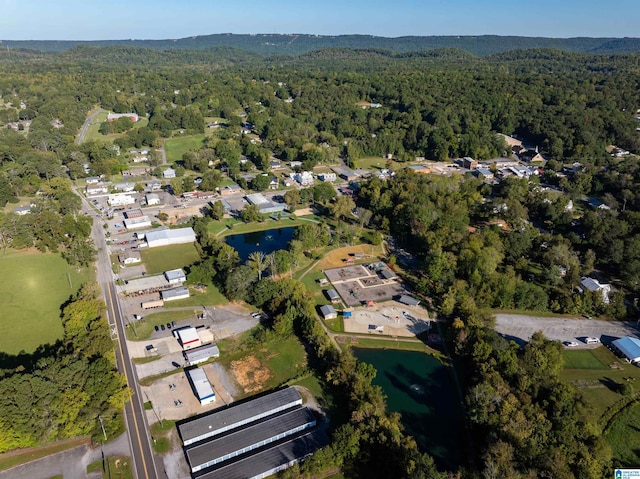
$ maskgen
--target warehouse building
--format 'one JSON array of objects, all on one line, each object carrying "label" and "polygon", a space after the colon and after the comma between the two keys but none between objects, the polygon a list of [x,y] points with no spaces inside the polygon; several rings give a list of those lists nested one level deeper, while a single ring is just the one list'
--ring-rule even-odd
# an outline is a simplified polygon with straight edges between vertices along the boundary
[{"label": "warehouse building", "polygon": [[173,269],[175,270],[164,271],[164,275],[166,279],[170,285],[182,285],[186,280],[186,275],[182,269]]},{"label": "warehouse building", "polygon": [[203,369],[196,368],[191,370],[186,371],[187,376],[201,405],[206,405],[216,401],[216,395]]},{"label": "warehouse building", "polygon": [[183,351],[183,355],[188,365],[192,366],[207,361],[211,358],[217,358],[221,355],[219,349],[216,344],[212,344],[188,350]]},{"label": "warehouse building", "polygon": [[258,453],[227,465],[215,468],[197,477],[199,479],[261,479],[272,475],[296,464],[328,444],[328,440],[324,432],[315,430],[262,451]]},{"label": "warehouse building", "polygon": [[179,329],[176,331],[179,340],[184,350],[194,349],[202,346],[202,342],[196,328],[190,327]]},{"label": "warehouse building", "polygon": [[194,230],[190,227],[185,228],[173,229],[168,229],[146,232],[145,239],[150,248],[171,245],[191,243],[196,241],[196,236]]},{"label": "warehouse building", "polygon": [[183,286],[165,290],[160,292],[161,298],[165,301],[170,301],[189,298],[190,294],[188,288]]},{"label": "warehouse building", "polygon": [[256,205],[258,208],[260,213],[266,214],[280,212],[285,210],[286,206],[284,203],[277,203],[269,200],[263,195],[259,193],[255,193],[246,196],[247,201],[252,205]]},{"label": "warehouse building", "polygon": [[302,399],[295,388],[289,387],[239,404],[235,404],[225,409],[215,411],[210,414],[188,421],[178,425],[178,431],[185,447],[202,440],[214,437],[222,433],[227,432],[269,416],[292,408],[302,404]]},{"label": "warehouse building", "polygon": [[299,407],[283,414],[249,426],[240,428],[231,433],[192,447],[186,450],[186,456],[193,474],[208,467],[215,465],[264,446],[273,443],[302,431],[313,428],[316,424],[316,420],[311,410],[305,407]]},{"label": "warehouse building", "polygon": [[126,218],[123,222],[127,230],[131,230],[135,229],[151,227],[152,223],[148,216],[140,216],[142,217],[130,218]]},{"label": "warehouse building", "polygon": [[640,362],[640,340],[633,337],[628,336],[623,338],[618,339],[612,342],[613,346],[630,362],[635,364]]}]

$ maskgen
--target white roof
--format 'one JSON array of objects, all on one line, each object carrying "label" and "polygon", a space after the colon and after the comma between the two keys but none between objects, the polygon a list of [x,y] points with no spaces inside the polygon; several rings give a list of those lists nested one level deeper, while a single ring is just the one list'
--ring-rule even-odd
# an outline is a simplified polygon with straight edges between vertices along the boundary
[{"label": "white roof", "polygon": [[176,269],[172,270],[169,270],[164,273],[167,280],[170,281],[176,279],[186,278],[185,277],[186,275],[182,269]]},{"label": "white roof", "polygon": [[186,237],[195,236],[195,233],[191,227],[186,228],[174,229],[167,229],[156,231],[148,232],[145,237],[148,242],[165,239],[174,239]]},{"label": "white roof", "polygon": [[202,369],[197,368],[187,371],[196,390],[199,399],[203,400],[210,397],[215,396],[213,389],[205,373]]},{"label": "white roof", "polygon": [[640,340],[636,338],[628,336],[614,341],[612,344],[626,356],[626,358],[633,362],[640,360]]},{"label": "white roof", "polygon": [[220,353],[219,349],[216,344],[208,345],[194,349],[188,350],[184,353],[187,359],[190,363],[208,360],[209,358],[214,357],[219,357]]},{"label": "white roof", "polygon": [[247,199],[251,204],[256,205],[260,205],[269,203],[269,200],[263,195],[259,193],[254,193],[256,194],[251,194],[246,196]]},{"label": "white roof", "polygon": [[183,345],[198,341],[200,340],[199,336],[197,332],[196,328],[190,327],[192,328],[181,329],[177,331],[180,338],[180,340]]}]

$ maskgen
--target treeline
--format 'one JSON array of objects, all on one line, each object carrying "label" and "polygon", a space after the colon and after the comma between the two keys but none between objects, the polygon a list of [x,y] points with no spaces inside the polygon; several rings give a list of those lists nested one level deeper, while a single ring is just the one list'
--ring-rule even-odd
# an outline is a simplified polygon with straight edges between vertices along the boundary
[{"label": "treeline", "polygon": [[120,412],[131,395],[124,378],[116,369],[114,349],[108,325],[104,318],[105,306],[99,295],[98,284],[86,284],[63,308],[62,315],[64,338],[55,344],[42,346],[32,354],[6,355],[1,359],[4,369],[0,371],[0,452],[38,445],[56,440],[86,435],[102,437],[100,418],[110,438],[122,430]]},{"label": "treeline", "polygon": [[[288,277],[261,277],[261,269],[245,265],[234,267],[229,266],[238,263],[237,253],[230,247],[211,239],[206,229],[207,221],[200,219],[195,222],[201,261],[189,271],[188,280],[221,282],[220,275],[227,277],[222,286],[231,299],[244,299],[267,313],[269,318],[254,333],[254,340],[261,341],[268,337],[283,338],[296,334],[308,348],[310,367],[325,380],[334,402],[331,429],[331,444],[291,470],[285,472],[285,477],[313,477],[320,472],[340,467],[351,478],[386,477],[420,479],[444,479],[445,474],[438,472],[431,457],[419,451],[414,439],[404,433],[399,414],[387,413],[384,395],[380,387],[371,385],[376,373],[373,367],[359,362],[349,353],[339,353],[329,339],[316,318],[315,302],[307,288],[300,282]],[[213,264],[205,274],[204,264]],[[237,281],[240,276],[244,279],[242,285]],[[305,241],[300,238],[293,241]]]}]

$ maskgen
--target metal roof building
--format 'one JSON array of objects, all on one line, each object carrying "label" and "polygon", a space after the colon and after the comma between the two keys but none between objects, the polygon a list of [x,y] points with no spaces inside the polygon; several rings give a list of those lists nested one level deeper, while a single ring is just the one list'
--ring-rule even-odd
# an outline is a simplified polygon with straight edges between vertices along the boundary
[{"label": "metal roof building", "polygon": [[128,218],[122,221],[127,229],[128,230],[140,228],[147,228],[151,226],[152,222],[148,216],[142,216],[140,217]]},{"label": "metal roof building", "polygon": [[267,449],[256,454],[242,459],[231,464],[214,469],[198,476],[198,479],[262,479],[285,469],[299,462],[328,444],[328,440],[323,431],[315,430]]},{"label": "metal roof building", "polygon": [[627,336],[623,338],[615,340],[612,343],[630,362],[635,363],[640,361],[640,340],[636,338]]},{"label": "metal roof building", "polygon": [[302,404],[302,399],[295,388],[289,387],[243,403],[231,406],[225,409],[215,411],[210,414],[179,424],[178,430],[184,446],[218,435],[274,414]]},{"label": "metal roof building", "polygon": [[182,269],[175,269],[173,270],[166,271],[163,273],[169,284],[181,284],[186,281],[186,275]]},{"label": "metal roof building", "polygon": [[215,393],[204,371],[204,370],[196,368],[191,370],[186,371],[188,377],[201,404],[204,405],[214,402],[216,398]]},{"label": "metal roof building", "polygon": [[326,295],[329,300],[333,302],[337,302],[340,301],[340,297],[336,290],[334,289],[330,289],[325,291]]},{"label": "metal roof building", "polygon": [[188,298],[190,295],[188,288],[183,286],[165,290],[160,292],[161,296],[164,301],[169,301]]},{"label": "metal roof building", "polygon": [[149,247],[155,247],[195,242],[196,238],[194,230],[190,227],[185,228],[173,229],[167,229],[156,231],[146,232],[145,239]]},{"label": "metal roof building", "polygon": [[275,442],[315,426],[317,421],[311,410],[305,407],[299,407],[283,414],[247,427],[241,428],[231,433],[189,448],[185,452],[193,474],[206,468]]},{"label": "metal roof building", "polygon": [[420,301],[410,296],[406,295],[403,295],[397,300],[401,303],[411,306],[417,306],[420,302]]},{"label": "metal roof building", "polygon": [[201,340],[196,329],[197,328],[190,327],[177,330],[177,334],[184,349],[190,349],[198,347],[202,345]]},{"label": "metal roof building", "polygon": [[320,311],[324,319],[333,319],[337,317],[337,313],[334,307],[330,305],[324,305],[320,307]]},{"label": "metal roof building", "polygon": [[185,350],[183,354],[185,358],[189,365],[195,365],[208,360],[213,357],[216,358],[220,356],[219,348],[214,344],[208,345],[186,351]]}]

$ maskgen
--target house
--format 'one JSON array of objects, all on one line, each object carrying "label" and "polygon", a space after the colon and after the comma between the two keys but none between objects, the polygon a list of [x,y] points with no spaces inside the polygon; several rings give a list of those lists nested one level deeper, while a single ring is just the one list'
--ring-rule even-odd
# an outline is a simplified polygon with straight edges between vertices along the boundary
[{"label": "house", "polygon": [[320,307],[320,312],[325,320],[329,319],[333,319],[337,318],[337,313],[334,307],[330,305],[324,305]]},{"label": "house", "polygon": [[470,157],[464,157],[462,160],[462,164],[463,168],[470,169],[470,170],[474,169],[478,167],[478,161]]},{"label": "house", "polygon": [[163,177],[166,179],[171,179],[176,177],[176,171],[172,168],[168,168],[163,171]]},{"label": "house", "polygon": [[312,173],[308,171],[305,171],[300,173],[296,173],[293,175],[293,179],[298,182],[301,186],[308,186],[313,185],[314,181],[314,179]]},{"label": "house", "polygon": [[147,183],[146,186],[150,191],[157,191],[162,189],[162,182],[161,182],[157,180],[154,180]]},{"label": "house", "polygon": [[528,149],[524,151],[519,154],[519,158],[521,161],[528,162],[544,161],[544,157],[538,152],[537,146],[535,149]]},{"label": "house", "polygon": [[87,185],[92,184],[96,184],[101,182],[101,178],[98,176],[94,176],[90,177],[86,177],[85,181]]},{"label": "house", "polygon": [[270,168],[274,169],[279,168],[283,165],[282,164],[280,160],[271,160],[269,163]]},{"label": "house", "polygon": [[139,251],[129,250],[117,256],[120,263],[127,265],[133,264],[141,262],[141,256]]},{"label": "house", "polygon": [[610,210],[610,207],[601,201],[596,198],[591,197],[585,200],[587,204],[591,207],[595,209],[606,210]]},{"label": "house", "polygon": [[628,336],[623,338],[618,339],[612,342],[612,344],[629,362],[638,364],[640,361],[640,339]]},{"label": "house", "polygon": [[18,215],[22,216],[31,213],[31,206],[29,205],[24,205],[26,206],[22,206],[13,208],[13,212]]},{"label": "house", "polygon": [[114,185],[114,189],[119,192],[133,192],[134,190],[135,184],[126,182],[124,183],[118,183]]},{"label": "house", "polygon": [[107,116],[107,121],[111,122],[119,119],[125,117],[127,117],[131,119],[131,121],[135,123],[139,121],[139,116],[135,113],[109,113]]},{"label": "house", "polygon": [[93,196],[101,194],[107,194],[109,190],[108,189],[108,185],[104,184],[96,184],[98,185],[94,185],[86,186],[85,191],[86,195],[89,196]]},{"label": "house", "polygon": [[336,173],[321,173],[317,175],[319,179],[324,182],[334,182],[338,179]]},{"label": "house", "polygon": [[302,162],[300,161],[294,160],[289,163],[289,166],[292,168],[300,167],[302,166]]},{"label": "house", "polygon": [[327,297],[332,303],[336,303],[340,302],[340,297],[335,289],[330,289],[325,291],[325,293]]},{"label": "house", "polygon": [[269,184],[268,188],[271,189],[278,189],[279,185],[279,180],[277,177],[273,176],[271,176],[269,180]]},{"label": "house", "polygon": [[587,277],[581,277],[581,286],[583,290],[587,290],[593,292],[600,292],[604,303],[607,304],[609,303],[609,295],[611,291],[611,286],[608,284],[602,284],[597,280],[593,278]]},{"label": "house", "polygon": [[185,272],[181,269],[175,269],[164,272],[164,275],[170,285],[182,285],[187,280]]},{"label": "house", "polygon": [[151,193],[145,195],[145,199],[148,206],[152,206],[161,204],[161,201],[159,196],[160,195]]}]

